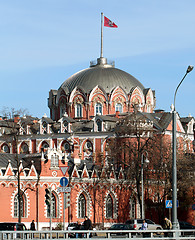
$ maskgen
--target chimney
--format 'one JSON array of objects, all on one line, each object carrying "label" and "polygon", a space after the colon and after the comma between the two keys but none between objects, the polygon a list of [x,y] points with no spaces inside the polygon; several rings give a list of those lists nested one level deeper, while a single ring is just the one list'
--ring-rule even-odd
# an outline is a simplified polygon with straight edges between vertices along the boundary
[{"label": "chimney", "polygon": [[117,111],[116,110],[116,114],[115,117],[119,118],[119,113],[121,112]]},{"label": "chimney", "polygon": [[18,114],[16,115],[14,115],[14,122],[17,123],[19,121],[20,117]]}]

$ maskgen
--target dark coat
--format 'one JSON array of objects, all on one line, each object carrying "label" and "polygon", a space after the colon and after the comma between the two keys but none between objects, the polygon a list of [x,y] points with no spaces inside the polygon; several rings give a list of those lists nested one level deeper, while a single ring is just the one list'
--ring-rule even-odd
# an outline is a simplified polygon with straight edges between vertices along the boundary
[{"label": "dark coat", "polygon": [[92,229],[92,223],[90,219],[88,219],[84,221],[84,228],[85,230],[89,230]]}]

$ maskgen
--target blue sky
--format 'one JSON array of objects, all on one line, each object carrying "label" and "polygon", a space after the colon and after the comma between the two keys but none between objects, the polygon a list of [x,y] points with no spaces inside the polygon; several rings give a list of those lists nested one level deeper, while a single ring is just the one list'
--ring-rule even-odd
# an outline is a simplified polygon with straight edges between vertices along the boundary
[{"label": "blue sky", "polygon": [[[118,29],[104,28],[104,48],[103,53],[104,57],[115,61],[115,66],[129,73],[138,79],[146,87],[156,91],[156,107],[170,112],[170,106],[173,101],[174,91],[185,73],[188,65],[195,65],[195,0],[141,0],[137,1],[131,0],[113,1],[99,0],[35,0],[31,1],[21,0],[0,0],[0,80],[1,84],[0,93],[0,110],[5,106],[11,108],[27,108],[31,115],[41,117],[46,113],[49,117],[49,110],[47,106],[47,100],[50,89],[58,89],[67,78],[79,70],[89,67],[89,61],[97,59],[100,55],[100,40],[101,12],[118,25]],[[195,117],[195,68],[186,78],[178,90],[176,105],[176,109],[182,117],[190,114]]]}]

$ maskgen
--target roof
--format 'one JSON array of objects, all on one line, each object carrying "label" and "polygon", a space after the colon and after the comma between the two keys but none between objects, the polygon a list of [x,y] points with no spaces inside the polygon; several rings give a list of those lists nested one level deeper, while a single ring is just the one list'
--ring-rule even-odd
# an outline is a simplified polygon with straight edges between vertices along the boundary
[{"label": "roof", "polygon": [[126,72],[116,68],[110,65],[109,66],[105,64],[97,64],[95,67],[91,67],[80,71],[74,74],[62,83],[62,84],[59,89],[63,89],[66,93],[67,94],[72,92],[72,91],[75,87],[79,87],[84,90],[85,93],[90,93],[91,90],[98,85],[99,86],[103,88],[106,92],[107,93],[111,93],[111,92],[115,87],[119,86],[123,88],[126,92],[130,92],[131,89],[137,87],[137,86],[143,90],[144,86],[135,78],[133,76]]}]

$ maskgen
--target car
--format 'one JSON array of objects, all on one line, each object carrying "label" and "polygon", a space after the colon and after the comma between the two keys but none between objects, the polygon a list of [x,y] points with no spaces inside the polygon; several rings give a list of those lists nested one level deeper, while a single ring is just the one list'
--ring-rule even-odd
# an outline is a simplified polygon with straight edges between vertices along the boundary
[{"label": "car", "polygon": [[[144,219],[130,219],[132,220],[128,220],[124,223],[128,224],[136,230],[140,230],[142,226],[143,220]],[[162,226],[153,222],[153,221],[149,219],[145,219],[146,223],[148,224],[148,228],[146,229],[151,230],[163,230]]]},{"label": "car", "polygon": [[82,225],[81,224],[79,228],[78,222],[72,222],[71,224],[70,222],[67,228],[67,230],[72,231],[74,232],[68,233],[68,237],[71,238],[81,238],[83,237],[83,233],[77,233],[77,235],[74,231],[74,230],[78,231],[79,230],[84,230],[84,226]]},{"label": "car", "polygon": [[1,222],[0,225],[0,231],[20,231],[27,230],[27,229],[24,223],[10,222]]},{"label": "car", "polygon": [[116,235],[128,235],[128,233],[121,232],[124,230],[134,230],[134,229],[131,225],[127,224],[117,223],[118,224],[114,224],[107,230],[121,230],[115,233],[112,233],[110,234],[111,236]]},{"label": "car", "polygon": [[[0,231],[26,231],[27,229],[24,223],[12,222],[0,222]],[[7,235],[10,235],[6,233],[4,236],[5,239],[7,239],[10,237]],[[18,232],[17,237],[17,238],[21,236],[20,235]]]},{"label": "car", "polygon": [[71,222],[73,223],[69,223],[67,227],[67,230],[72,230],[78,226],[78,223],[76,222]]},{"label": "car", "polygon": [[189,230],[193,229],[193,231],[181,232],[181,235],[195,235],[195,226],[187,222],[183,221],[179,221],[179,224],[180,230]]}]

